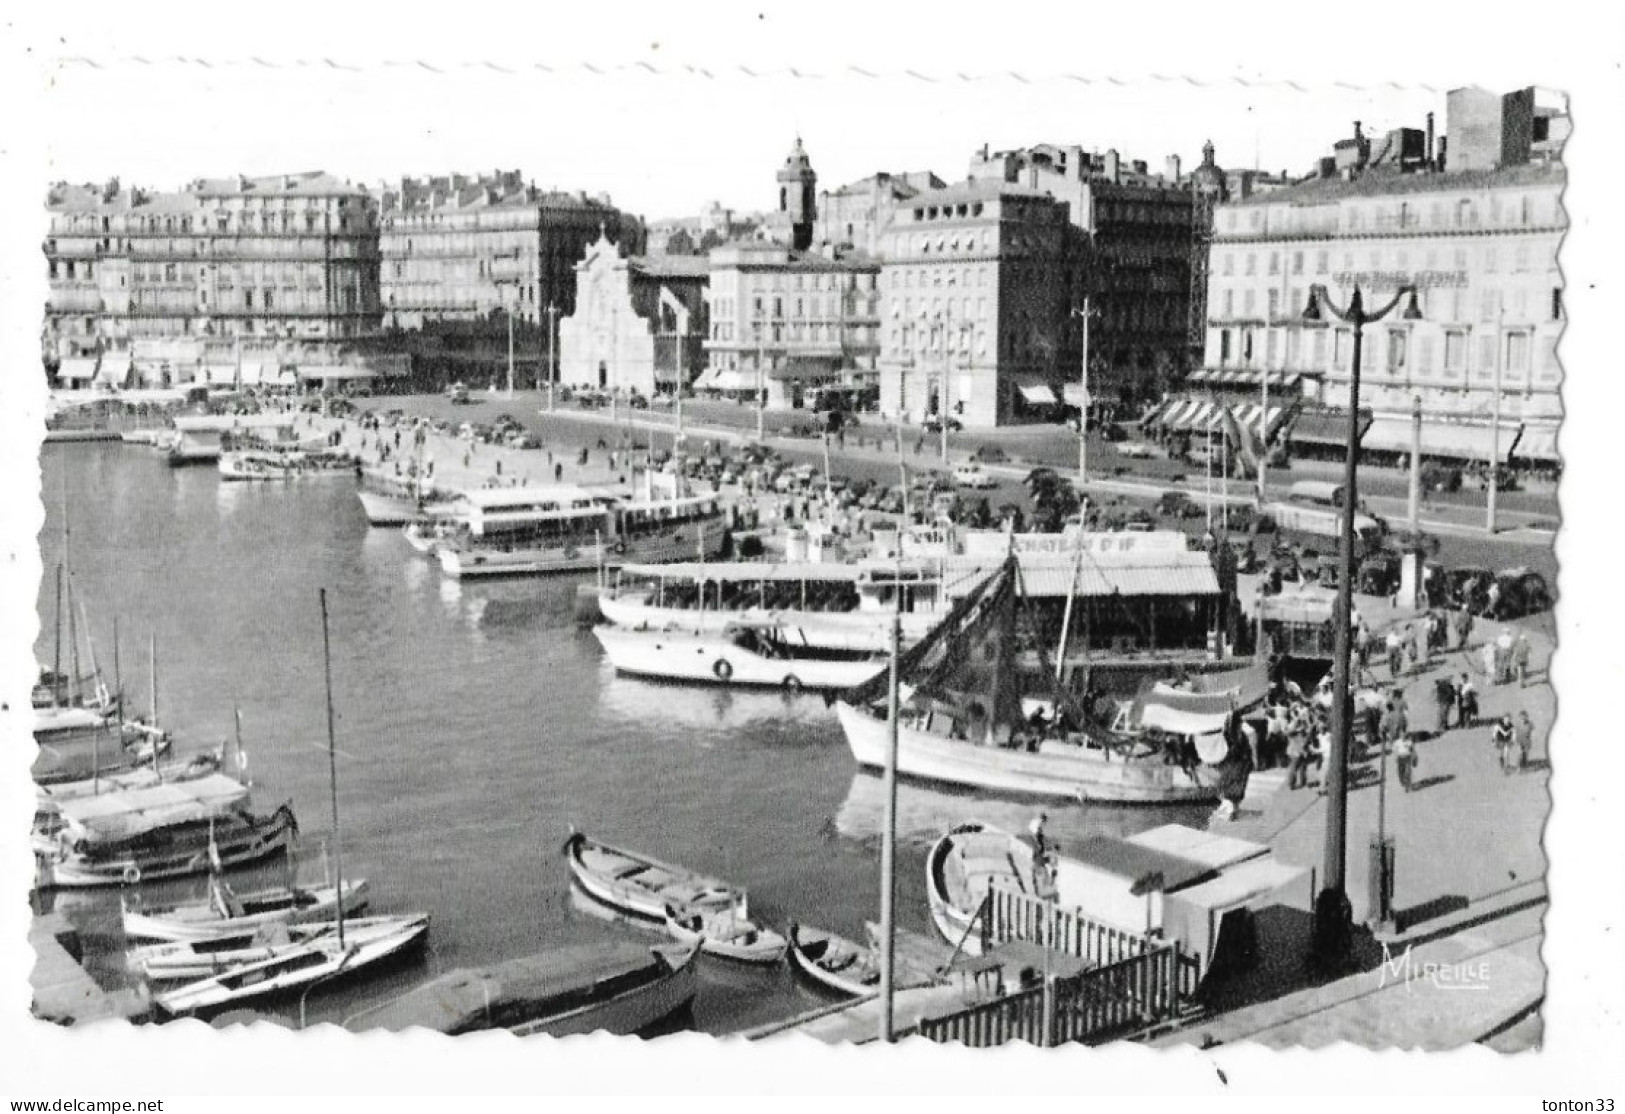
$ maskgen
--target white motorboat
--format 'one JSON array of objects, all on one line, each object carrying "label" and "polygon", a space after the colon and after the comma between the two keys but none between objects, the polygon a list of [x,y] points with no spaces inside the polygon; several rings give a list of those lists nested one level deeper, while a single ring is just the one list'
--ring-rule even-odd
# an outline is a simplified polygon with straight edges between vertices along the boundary
[{"label": "white motorboat", "polygon": [[866,682],[886,667],[886,659],[869,652],[830,649],[809,643],[803,631],[775,624],[734,623],[715,633],[675,629],[647,630],[600,626],[593,631],[617,671],[636,676],[712,684],[770,686],[793,692],[804,690],[843,690]]},{"label": "white motorboat", "polygon": [[435,550],[444,573],[452,578],[560,573],[614,567],[628,561],[662,562],[721,552],[725,519],[715,494],[681,495],[681,487],[628,500],[570,485],[557,484],[472,490],[463,494],[457,501],[456,528]]}]

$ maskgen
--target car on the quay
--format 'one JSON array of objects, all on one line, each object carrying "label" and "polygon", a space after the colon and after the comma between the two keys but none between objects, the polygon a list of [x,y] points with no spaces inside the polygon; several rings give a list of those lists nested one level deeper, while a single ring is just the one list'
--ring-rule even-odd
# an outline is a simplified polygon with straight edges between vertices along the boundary
[{"label": "car on the quay", "polygon": [[980,490],[990,489],[997,486],[997,479],[978,463],[968,463],[955,468],[952,475],[954,483],[959,487]]}]

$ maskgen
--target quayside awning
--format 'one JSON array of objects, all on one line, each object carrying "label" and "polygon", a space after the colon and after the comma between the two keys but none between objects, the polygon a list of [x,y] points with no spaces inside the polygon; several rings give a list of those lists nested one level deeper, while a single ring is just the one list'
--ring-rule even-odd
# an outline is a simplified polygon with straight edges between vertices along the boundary
[{"label": "quayside awning", "polygon": [[[1492,452],[1492,423],[1451,423],[1423,420],[1421,434],[1421,452],[1424,457],[1446,457],[1470,461],[1487,460]],[[1362,440],[1362,449],[1409,454],[1412,444],[1412,418],[1397,417],[1376,417]],[[1521,428],[1519,422],[1502,420],[1498,441],[1493,450],[1499,463],[1504,463],[1511,453]]]},{"label": "quayside awning", "polygon": [[1545,463],[1562,463],[1558,448],[1559,430],[1557,426],[1544,426],[1526,425],[1517,443],[1515,455],[1522,460]]},{"label": "quayside awning", "polygon": [[[1340,446],[1347,445],[1348,417],[1347,412],[1333,411],[1314,411],[1300,414],[1294,422],[1288,434],[1288,441],[1295,443]],[[1373,422],[1373,417],[1369,412],[1361,410],[1357,431],[1363,439]]]}]

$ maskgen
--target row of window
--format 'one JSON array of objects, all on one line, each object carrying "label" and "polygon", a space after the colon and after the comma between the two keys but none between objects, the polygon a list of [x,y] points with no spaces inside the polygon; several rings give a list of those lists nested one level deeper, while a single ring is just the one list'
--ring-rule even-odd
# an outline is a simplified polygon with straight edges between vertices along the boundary
[{"label": "row of window", "polygon": [[777,322],[760,329],[739,330],[733,322],[713,322],[710,334],[712,340],[724,342],[744,342],[750,344],[804,343],[830,345],[843,344],[854,347],[871,346],[878,343],[878,332],[874,326],[865,324],[850,324],[844,325],[822,322]]},{"label": "row of window", "polygon": [[[1475,302],[1470,289],[1462,286],[1421,288],[1417,294],[1417,304],[1425,318],[1447,321],[1467,321],[1476,310],[1478,321],[1490,322],[1507,313],[1516,321],[1531,321],[1533,313],[1539,313],[1544,320],[1559,321],[1563,314],[1563,295],[1561,287],[1520,286],[1480,288]],[[1277,288],[1266,290],[1261,305],[1257,290],[1249,287],[1241,290],[1239,300],[1235,289],[1223,289],[1216,304],[1210,306],[1210,313],[1220,320],[1256,317],[1262,310],[1265,320],[1276,322],[1299,317],[1307,305],[1307,288],[1292,286],[1285,293]]]},{"label": "row of window", "polygon": [[[1476,261],[1482,273],[1499,273],[1504,262],[1511,273],[1550,270],[1555,263],[1555,243],[1543,243],[1538,248],[1528,243],[1519,243],[1508,248],[1492,243],[1476,249],[1461,246],[1445,251],[1432,247],[1414,254],[1406,248],[1392,249],[1373,248],[1365,252],[1361,260],[1369,271],[1378,272],[1387,267],[1403,273],[1415,262],[1424,270],[1436,270],[1446,265],[1459,272],[1469,272]],[[1253,276],[1261,272],[1271,276],[1287,273],[1294,275],[1305,274],[1305,267],[1312,264],[1314,276],[1324,276],[1332,270],[1332,250],[1323,248],[1310,252],[1302,250],[1258,252],[1221,249],[1217,254],[1217,272],[1223,276],[1236,275]],[[1352,272],[1356,269],[1356,252],[1344,249],[1338,256],[1340,270]]]},{"label": "row of window", "polygon": [[1337,229],[1351,233],[1400,231],[1410,229],[1457,230],[1475,228],[1550,227],[1563,223],[1562,203],[1555,192],[1549,192],[1491,193],[1487,197],[1467,198],[1367,200],[1307,208],[1284,205],[1257,205],[1219,210],[1219,227],[1223,232],[1286,233]]},{"label": "row of window", "polygon": [[[1494,374],[1499,360],[1500,372],[1516,377],[1531,373],[1531,355],[1537,338],[1533,330],[1527,328],[1476,334],[1465,328],[1444,329],[1441,340],[1430,331],[1414,335],[1406,328],[1393,328],[1368,334],[1362,349],[1361,371],[1426,377],[1438,370],[1449,376],[1473,372],[1481,375]],[[1220,366],[1258,366],[1304,370],[1350,371],[1352,366],[1353,338],[1352,330],[1263,330],[1263,346],[1258,345],[1258,329],[1220,329],[1217,334],[1217,361]],[[1550,379],[1559,372],[1556,335],[1540,335],[1542,376]],[[1442,365],[1436,365],[1436,355],[1442,357]]]}]

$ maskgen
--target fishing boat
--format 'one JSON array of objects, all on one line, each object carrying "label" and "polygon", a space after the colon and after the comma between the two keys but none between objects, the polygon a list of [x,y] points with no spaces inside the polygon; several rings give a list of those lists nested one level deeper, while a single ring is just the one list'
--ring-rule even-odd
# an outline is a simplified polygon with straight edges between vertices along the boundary
[{"label": "fishing boat", "polygon": [[[294,923],[274,922],[208,938],[141,945],[130,949],[126,958],[128,967],[152,981],[191,981],[226,974],[236,969],[297,954],[330,936],[336,941],[336,921]],[[422,916],[383,916],[347,920],[347,946],[359,949],[409,929]]]},{"label": "fishing boat", "polygon": [[814,982],[829,990],[853,997],[877,993],[880,986],[880,961],[872,950],[845,939],[833,933],[799,924],[792,924],[787,933],[790,960],[795,969]]},{"label": "fishing boat", "polygon": [[682,944],[697,945],[705,952],[719,957],[746,963],[769,965],[777,963],[784,957],[788,944],[786,938],[777,932],[757,925],[732,908],[719,910],[715,909],[682,908],[667,904],[664,917],[668,932]]},{"label": "fishing boat", "polygon": [[522,1036],[541,1032],[553,1036],[600,1032],[623,1036],[641,1033],[691,1004],[697,989],[697,947],[647,946],[626,941],[568,946],[486,967],[454,970],[398,998],[345,1019],[344,1027],[353,1031],[380,1029],[397,1032],[416,1027],[450,1035],[503,1028]]},{"label": "fishing boat", "polygon": [[262,448],[225,451],[220,455],[217,467],[222,480],[230,482],[272,482],[311,479],[348,477],[356,475],[357,467],[355,459],[346,453]]},{"label": "fishing boat", "polygon": [[342,893],[343,912],[347,915],[364,909],[370,899],[366,879],[347,879],[342,887],[332,884],[308,887],[292,886],[271,887],[239,894],[232,890],[223,878],[211,877],[209,897],[201,901],[150,907],[125,905],[122,910],[123,929],[127,938],[160,941],[202,941],[274,924],[296,924],[332,920],[337,914]]},{"label": "fishing boat", "polygon": [[701,562],[687,561],[668,565],[627,563],[597,595],[597,614],[617,628],[635,630],[671,627],[715,634],[736,623],[770,623],[794,629],[808,646],[862,653],[888,653],[893,615],[901,613],[901,640],[906,647],[918,641],[946,616],[948,608],[936,565],[926,562]]},{"label": "fishing boat", "polygon": [[700,683],[778,687],[793,692],[804,690],[845,690],[871,679],[887,666],[886,660],[870,652],[833,649],[809,643],[805,631],[774,623],[733,622],[715,632],[674,629],[631,629],[602,625],[593,631],[617,672],[635,676]]},{"label": "fishing boat", "polygon": [[665,921],[668,904],[703,911],[735,911],[739,917],[747,916],[747,897],[744,889],[632,852],[610,847],[576,831],[562,847],[574,880],[586,893],[609,906],[653,921]]},{"label": "fishing boat", "polygon": [[310,939],[294,950],[268,958],[234,966],[229,970],[154,994],[155,1005],[171,1016],[206,1014],[356,974],[422,944],[429,930],[429,918],[425,913],[399,918],[400,928],[360,943],[337,931]]},{"label": "fishing boat", "polygon": [[181,782],[194,780],[220,771],[221,756],[213,754],[200,754],[186,760],[154,763],[78,780],[52,782],[36,786],[36,802],[35,825],[36,829],[57,813],[62,802],[99,795],[103,793],[142,789],[168,782]]},{"label": "fishing boat", "polygon": [[291,805],[285,804],[267,816],[251,813],[246,785],[218,772],[191,780],[99,794],[61,802],[50,825],[35,832],[36,880],[40,887],[66,888],[135,885],[145,881],[183,877],[255,862],[286,851],[298,829]]},{"label": "fishing boat", "polygon": [[645,472],[644,491],[630,499],[564,484],[477,489],[463,493],[456,502],[455,527],[435,551],[445,575],[455,578],[559,573],[613,567],[628,561],[671,561],[694,555],[713,556],[720,552],[726,519],[715,494],[686,494],[680,476]]},{"label": "fishing boat", "polygon": [[[1021,656],[1034,658],[1036,667],[1024,670],[1018,658],[1019,566],[1012,556],[976,590],[959,601],[937,630],[901,656],[897,769],[905,776],[1032,797],[1151,804],[1214,801],[1248,773],[1250,756],[1234,733],[1237,713],[1264,692],[1180,693],[1167,699],[1180,705],[1182,730],[1126,729],[1106,720],[1059,684],[1039,642]],[[844,695],[836,710],[849,746],[860,766],[884,768],[888,747],[887,685],[884,674]]]},{"label": "fishing boat", "polygon": [[974,957],[981,954],[981,935],[973,930],[974,921],[992,885],[1014,892],[1030,894],[1035,892],[1033,849],[1007,832],[980,822],[970,822],[956,826],[931,845],[926,864],[926,887],[931,921],[943,938]]}]

